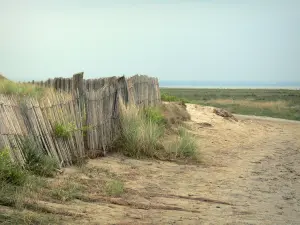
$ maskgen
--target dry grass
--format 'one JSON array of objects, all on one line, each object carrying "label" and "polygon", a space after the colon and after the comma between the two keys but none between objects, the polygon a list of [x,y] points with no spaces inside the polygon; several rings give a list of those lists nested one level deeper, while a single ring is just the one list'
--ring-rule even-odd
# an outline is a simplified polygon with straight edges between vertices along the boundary
[{"label": "dry grass", "polygon": [[50,183],[51,187],[49,195],[53,198],[59,200],[63,202],[70,201],[81,197],[86,189],[86,187],[78,182],[76,181],[78,180],[71,177],[68,179],[64,179],[58,180],[55,182]]},{"label": "dry grass", "polygon": [[0,94],[10,95],[27,96],[36,97],[40,97],[45,96],[48,92],[53,91],[49,88],[45,88],[30,84],[16,83],[6,79],[2,78],[1,80],[0,78]]},{"label": "dry grass", "polygon": [[176,103],[172,102],[168,103],[166,101],[162,106],[162,110],[163,114],[167,121],[169,125],[180,125],[185,121],[191,120],[189,119],[191,118],[190,116],[186,109],[186,107],[184,103]]},{"label": "dry grass", "polygon": [[61,222],[61,218],[56,215],[51,214],[47,214],[39,212],[35,212],[27,210],[20,211],[16,210],[1,210],[0,208],[0,224],[5,225],[13,225],[11,224],[18,225],[29,225],[36,224],[43,225],[56,224],[60,224]]},{"label": "dry grass", "polygon": [[246,100],[222,99],[216,99],[214,100],[209,100],[208,103],[213,104],[215,104],[214,103],[223,105],[224,104],[234,104],[239,105],[245,107],[250,107],[271,109],[273,108],[282,109],[288,107],[288,106],[287,102],[283,101],[258,101],[248,99]]}]

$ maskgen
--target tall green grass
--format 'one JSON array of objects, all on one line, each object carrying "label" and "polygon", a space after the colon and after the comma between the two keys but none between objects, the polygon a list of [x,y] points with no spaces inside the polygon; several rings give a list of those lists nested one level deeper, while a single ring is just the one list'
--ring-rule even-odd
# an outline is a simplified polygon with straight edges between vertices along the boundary
[{"label": "tall green grass", "polygon": [[25,183],[26,177],[26,172],[22,170],[22,168],[18,165],[12,162],[9,154],[9,150],[8,148],[4,148],[4,149],[0,151],[0,181],[3,182],[19,186]]},{"label": "tall green grass", "polygon": [[164,127],[152,120],[150,116],[146,116],[140,109],[135,106],[131,106],[127,107],[123,107],[122,111],[121,122],[121,137],[119,141],[121,151],[126,155],[131,157],[140,158],[144,156],[149,157],[155,157],[161,147],[160,139],[164,133]]},{"label": "tall green grass", "polygon": [[53,177],[56,173],[58,167],[58,163],[52,158],[47,155],[41,151],[35,143],[33,139],[29,138],[25,138],[23,141],[23,148],[22,150],[25,157],[25,163],[21,166],[14,162],[12,160],[10,156],[10,150],[7,148],[0,150],[0,205],[10,206],[18,208],[22,207],[24,200],[33,190],[37,186],[38,177]]},{"label": "tall green grass", "polygon": [[20,201],[22,190],[23,192],[23,187],[27,179],[28,175],[21,167],[17,165],[12,162],[9,153],[9,149],[6,148],[0,151],[0,205],[11,206],[17,206]]},{"label": "tall green grass", "polygon": [[23,140],[23,150],[22,148],[25,158],[25,169],[33,174],[40,176],[49,177],[54,177],[56,173],[56,171],[59,167],[58,161],[44,153],[44,151],[38,146],[33,138],[28,137]]},{"label": "tall green grass", "polygon": [[172,159],[185,159],[191,160],[200,161],[200,155],[199,155],[197,142],[195,137],[184,128],[180,127],[178,130],[178,135],[175,140],[174,140],[168,145],[167,149],[169,154]]},{"label": "tall green grass", "polygon": [[166,126],[166,120],[161,112],[160,108],[148,108],[141,110],[134,106],[122,108],[121,127],[122,130],[118,148],[125,155],[136,158],[147,157],[162,159],[167,160],[197,159],[198,156],[196,139],[188,131],[181,127],[178,130],[175,141],[173,140],[171,144],[167,145],[164,142],[170,138],[165,132],[166,129],[171,127]]}]

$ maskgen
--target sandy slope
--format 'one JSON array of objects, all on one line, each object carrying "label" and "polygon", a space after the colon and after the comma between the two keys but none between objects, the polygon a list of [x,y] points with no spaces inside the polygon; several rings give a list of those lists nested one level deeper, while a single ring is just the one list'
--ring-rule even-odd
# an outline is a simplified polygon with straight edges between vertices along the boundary
[{"label": "sandy slope", "polygon": [[[208,218],[204,219],[203,223],[214,224],[218,223],[225,224],[227,220],[229,224],[300,224],[300,168],[299,164],[300,156],[300,123],[282,120],[253,117],[238,116],[239,119],[248,119],[237,123],[225,121],[211,114],[211,108],[189,105],[188,109],[192,116],[192,120],[197,123],[205,121],[216,125],[209,131],[201,129],[199,133],[203,137],[209,134],[213,137],[215,145],[207,146],[208,142],[202,143],[213,151],[212,157],[215,164],[224,166],[215,175],[215,179],[212,184],[213,198],[217,196],[234,204],[228,212],[222,211],[217,213],[214,211],[207,211]],[[213,157],[217,154],[219,144],[219,157]],[[217,169],[210,167],[207,171]],[[217,214],[217,218],[210,218]],[[207,153],[207,149],[201,148]]]},{"label": "sandy slope", "polygon": [[[208,224],[300,224],[300,124],[280,121],[248,119],[236,122],[227,120],[212,113],[212,108],[192,105],[188,105],[187,109],[192,117],[192,121],[188,123],[192,132],[198,136],[199,146],[203,159],[203,165],[187,165],[149,160],[135,160],[117,156],[112,156],[90,161],[88,166],[102,169],[117,174],[125,181],[126,193],[121,199],[104,199],[94,194],[94,199],[84,201],[77,200],[65,205],[54,203],[47,203],[52,207],[80,215],[77,217],[69,218],[65,224]],[[69,169],[73,173],[77,171]]]}]

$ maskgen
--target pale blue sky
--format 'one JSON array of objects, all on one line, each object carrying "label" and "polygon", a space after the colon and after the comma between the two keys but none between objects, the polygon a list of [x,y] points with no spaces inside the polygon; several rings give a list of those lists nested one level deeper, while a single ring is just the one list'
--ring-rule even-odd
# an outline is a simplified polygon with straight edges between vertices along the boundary
[{"label": "pale blue sky", "polygon": [[105,1],[94,0],[0,0],[0,72],[9,78],[15,80],[44,80],[50,77],[70,77],[73,73],[84,71],[86,78],[126,75],[145,74],[158,77],[163,80],[216,80],[295,81],[300,81],[300,0],[175,0],[148,0]]}]

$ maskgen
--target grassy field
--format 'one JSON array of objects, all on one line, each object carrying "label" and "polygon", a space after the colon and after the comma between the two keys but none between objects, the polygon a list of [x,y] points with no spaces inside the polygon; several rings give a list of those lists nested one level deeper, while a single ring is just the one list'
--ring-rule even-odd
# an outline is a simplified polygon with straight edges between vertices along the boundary
[{"label": "grassy field", "polygon": [[163,100],[169,100],[171,101],[181,99],[188,102],[198,104],[218,107],[226,109],[234,113],[248,115],[266,116],[286,119],[295,120],[300,120],[300,90],[267,89],[201,89],[167,88],[161,88],[161,92]]},{"label": "grassy field", "polygon": [[7,79],[2,75],[0,73],[0,94],[9,95],[23,96],[40,97],[46,94],[46,92],[50,90],[49,88],[45,88],[37,86],[31,84],[17,83],[11,81]]}]

